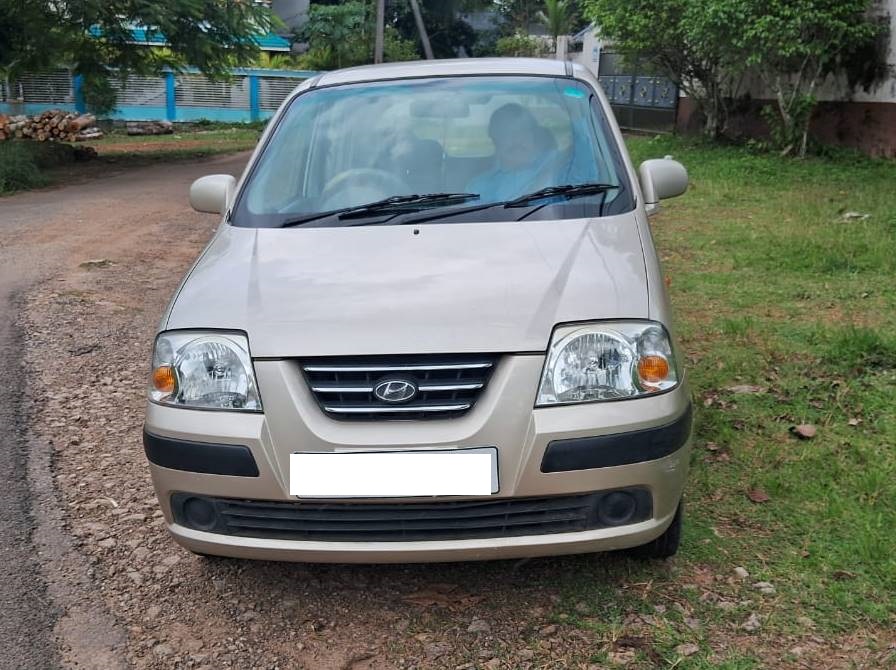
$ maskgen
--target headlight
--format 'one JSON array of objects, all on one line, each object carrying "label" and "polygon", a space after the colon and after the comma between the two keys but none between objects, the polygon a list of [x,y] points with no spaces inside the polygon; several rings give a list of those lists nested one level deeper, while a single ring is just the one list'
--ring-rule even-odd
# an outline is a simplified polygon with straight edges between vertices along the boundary
[{"label": "headlight", "polygon": [[163,404],[191,408],[243,411],[261,411],[262,407],[249,354],[247,337],[243,334],[175,331],[161,333],[157,338],[153,354],[149,396],[152,401]]},{"label": "headlight", "polygon": [[678,372],[668,334],[661,324],[650,322],[602,322],[593,324],[562,326],[555,331],[550,345],[537,399],[536,406],[541,406],[621,399],[649,395],[674,388],[678,383]]}]

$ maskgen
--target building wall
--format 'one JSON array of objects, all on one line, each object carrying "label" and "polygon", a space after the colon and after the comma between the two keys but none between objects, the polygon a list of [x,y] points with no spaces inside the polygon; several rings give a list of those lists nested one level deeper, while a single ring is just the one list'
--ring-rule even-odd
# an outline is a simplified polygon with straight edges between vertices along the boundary
[{"label": "building wall", "polygon": [[603,45],[597,35],[596,29],[592,28],[582,33],[582,48],[581,52],[569,53],[569,60],[580,64],[590,70],[594,76],[598,76],[599,61]]}]

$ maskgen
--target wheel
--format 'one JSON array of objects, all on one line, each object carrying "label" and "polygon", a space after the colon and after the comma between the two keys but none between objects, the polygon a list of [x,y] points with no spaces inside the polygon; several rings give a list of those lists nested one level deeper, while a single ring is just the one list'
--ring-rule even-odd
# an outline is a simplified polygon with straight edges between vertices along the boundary
[{"label": "wheel", "polygon": [[679,502],[675,515],[669,527],[659,537],[648,543],[628,550],[632,556],[645,559],[664,559],[675,555],[679,549],[683,520],[683,503]]}]

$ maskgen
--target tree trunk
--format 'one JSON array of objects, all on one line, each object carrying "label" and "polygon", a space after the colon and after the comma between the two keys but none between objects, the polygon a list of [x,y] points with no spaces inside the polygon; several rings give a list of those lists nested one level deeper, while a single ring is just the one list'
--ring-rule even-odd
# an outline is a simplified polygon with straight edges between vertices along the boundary
[{"label": "tree trunk", "polygon": [[382,63],[384,55],[384,40],[385,0],[377,0],[376,24],[375,43],[374,63]]},{"label": "tree trunk", "polygon": [[417,27],[423,48],[426,59],[429,60],[435,59],[433,53],[429,39],[422,16],[419,5],[417,0],[410,0],[411,5]]}]

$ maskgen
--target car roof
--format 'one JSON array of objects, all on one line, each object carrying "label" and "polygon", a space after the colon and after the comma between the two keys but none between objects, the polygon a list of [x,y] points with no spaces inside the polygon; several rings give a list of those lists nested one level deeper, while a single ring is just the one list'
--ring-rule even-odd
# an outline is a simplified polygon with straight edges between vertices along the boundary
[{"label": "car roof", "polygon": [[354,67],[325,73],[317,80],[316,85],[321,86],[422,77],[486,75],[522,75],[565,76],[567,62],[549,59],[527,58],[478,58],[476,59],[445,59],[401,62]]}]

